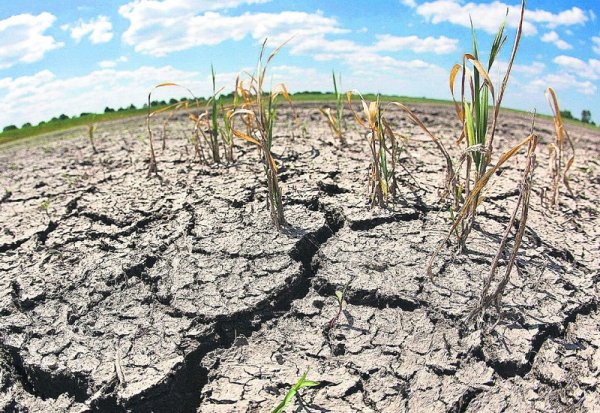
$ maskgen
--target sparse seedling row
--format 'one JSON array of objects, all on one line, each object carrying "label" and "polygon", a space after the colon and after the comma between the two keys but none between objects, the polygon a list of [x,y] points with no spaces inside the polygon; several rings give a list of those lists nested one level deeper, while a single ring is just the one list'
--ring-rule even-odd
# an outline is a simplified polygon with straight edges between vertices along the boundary
[{"label": "sparse seedling row", "polygon": [[[449,82],[457,116],[462,126],[456,141],[460,151],[457,159],[452,159],[444,145],[408,107],[398,102],[390,102],[423,130],[439,150],[444,162],[446,172],[444,188],[441,199],[447,201],[452,223],[447,233],[431,256],[425,271],[432,277],[434,263],[442,249],[456,235],[458,253],[465,250],[467,240],[476,220],[478,208],[485,198],[489,182],[496,172],[524,148],[528,148],[517,204],[485,284],[477,311],[481,315],[493,302],[498,306],[522,237],[527,216],[537,140],[533,131],[523,140],[500,155],[494,164],[493,144],[501,106],[520,41],[526,2],[522,1],[521,11],[511,55],[501,84],[495,88],[489,75],[506,40],[505,23],[501,24],[491,46],[486,63],[481,62],[476,33],[472,30],[472,52],[463,54],[461,64],[456,64],[450,72]],[[202,114],[189,114],[194,124],[193,141],[197,157],[202,161],[207,161],[202,146],[208,146],[211,162],[221,161],[219,134],[225,149],[225,160],[233,162],[233,136],[251,142],[258,148],[267,183],[267,202],[273,224],[279,228],[285,223],[277,163],[272,152],[274,123],[277,116],[277,100],[280,95],[291,104],[291,99],[284,84],[275,85],[268,93],[264,88],[267,68],[281,46],[265,57],[265,42],[262,46],[255,74],[243,80],[236,79],[232,106],[226,107],[219,102],[214,70],[211,66],[213,94]],[[347,92],[347,103],[357,123],[364,129],[370,160],[368,179],[368,198],[371,206],[385,208],[400,195],[396,174],[400,150],[398,139],[386,117],[379,97],[369,103],[360,95],[361,110],[357,111],[353,108],[352,92]],[[556,142],[551,145],[552,205],[557,206],[560,181],[568,188],[567,173],[573,162],[572,156],[565,162],[564,148],[566,139],[572,149],[572,143],[562,124],[559,107],[554,91],[548,88],[548,97],[555,116]],[[335,73],[333,79],[336,102],[335,114],[330,108],[321,109],[335,137],[343,137],[343,107]],[[509,240],[519,210],[520,215],[506,274],[493,293],[489,292],[495,276],[500,258]],[[338,298],[338,314],[330,321],[329,329],[333,328],[343,308],[344,296],[343,291]],[[151,172],[156,170],[151,131],[148,125],[151,154]],[[175,85],[163,84],[156,87]],[[459,78],[458,93],[456,83]]]}]

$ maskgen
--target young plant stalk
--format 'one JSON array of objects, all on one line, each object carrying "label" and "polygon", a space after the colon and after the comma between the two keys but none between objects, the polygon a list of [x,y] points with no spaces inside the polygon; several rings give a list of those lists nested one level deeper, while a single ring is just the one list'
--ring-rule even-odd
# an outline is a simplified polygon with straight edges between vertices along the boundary
[{"label": "young plant stalk", "polygon": [[[477,318],[482,321],[487,310],[494,304],[498,317],[496,324],[501,320],[501,300],[515,262],[520,245],[525,231],[531,192],[531,185],[535,164],[535,151],[537,146],[538,140],[537,136],[532,135],[528,141],[528,148],[525,166],[521,180],[519,184],[519,196],[514,210],[510,218],[496,254],[492,262],[490,270],[485,280],[479,302],[476,307],[467,318],[467,322]],[[516,223],[517,228],[503,277],[499,280],[493,292],[490,292],[492,284],[495,280],[500,260],[506,253],[506,249],[512,230]],[[517,215],[519,215],[518,224],[517,221]]]},{"label": "young plant stalk", "polygon": [[458,228],[462,221],[470,217],[470,212],[474,210],[476,206],[475,203],[479,201],[483,190],[489,182],[494,173],[498,171],[502,165],[517,154],[519,150],[536,138],[532,133],[529,136],[508,151],[501,155],[498,161],[493,167],[489,168],[486,172],[475,184],[466,198],[463,206],[458,213],[446,236],[434,251],[428,262],[427,268],[427,272],[430,278],[434,278],[432,269],[435,259],[443,247],[447,243]]},{"label": "young plant stalk", "polygon": [[264,92],[264,83],[268,65],[283,45],[271,52],[265,62],[264,55],[266,43],[266,39],[262,46],[258,62],[256,75],[249,78],[247,86],[243,81],[239,83],[237,93],[239,93],[243,100],[241,107],[227,115],[230,122],[239,115],[246,126],[246,132],[232,128],[233,135],[256,145],[259,149],[267,181],[267,202],[273,223],[278,229],[285,224],[281,191],[278,178],[278,169],[272,153],[273,135],[273,129],[277,113],[276,108],[277,99],[281,94],[291,106],[291,99],[284,84],[277,85],[268,93]]},{"label": "young plant stalk", "polygon": [[284,398],[275,408],[271,413],[283,413],[285,409],[300,390],[304,388],[317,386],[321,383],[305,379],[309,371],[307,370],[296,383],[290,389],[286,394]]},{"label": "young plant stalk", "polygon": [[[572,194],[567,174],[573,163],[575,151],[573,142],[564,126],[561,115],[557,97],[553,89],[549,87],[546,92],[546,96],[550,105],[552,111],[556,137],[555,141],[549,144],[550,157],[549,168],[552,185],[550,199],[550,207],[555,208],[559,207],[560,187],[562,182],[568,191]],[[565,161],[566,156],[565,146],[565,142],[569,143],[570,153],[570,157]]]},{"label": "young plant stalk", "polygon": [[238,95],[239,83],[239,75],[235,82],[235,86],[233,96],[233,103],[232,107],[227,110],[223,107],[221,107],[222,118],[222,122],[223,126],[219,129],[225,145],[225,157],[226,161],[231,163],[234,161],[233,156],[233,138],[234,136],[233,131],[235,128],[233,123],[233,119],[232,115],[238,107],[239,93]]},{"label": "young plant stalk", "polygon": [[[332,72],[335,100],[336,98],[336,104],[335,113],[332,113],[332,109],[328,107],[319,109],[323,115],[324,115],[333,134],[335,138],[342,140],[343,138],[344,121],[343,116],[343,110],[342,93],[339,92],[336,79],[335,72]],[[341,73],[339,76],[340,86],[341,84]]]},{"label": "young plant stalk", "polygon": [[97,154],[98,152],[96,147],[95,146],[94,137],[94,133],[96,129],[96,125],[93,121],[89,124],[88,125],[88,137],[94,154]]},{"label": "young plant stalk", "polygon": [[337,304],[337,309],[336,313],[332,319],[328,323],[328,331],[332,330],[338,322],[343,310],[344,303],[346,303],[346,298],[345,300],[347,290],[351,281],[350,279],[344,286],[341,291],[337,290],[335,292],[335,297]]},{"label": "young plant stalk", "polygon": [[361,95],[362,112],[364,119],[355,111],[352,105],[352,92],[348,92],[347,97],[348,103],[355,118],[358,124],[367,130],[365,135],[367,140],[371,157],[371,161],[369,177],[369,198],[371,206],[387,207],[389,200],[395,198],[397,190],[397,183],[395,175],[395,167],[397,151],[397,145],[395,136],[386,120],[382,117],[382,110],[378,95],[375,102],[367,103]]},{"label": "young plant stalk", "polygon": [[211,71],[213,94],[211,98],[211,117],[210,140],[212,153],[213,163],[220,163],[219,142],[218,137],[219,133],[218,114],[218,100],[217,96],[215,76],[214,68],[211,64]]}]

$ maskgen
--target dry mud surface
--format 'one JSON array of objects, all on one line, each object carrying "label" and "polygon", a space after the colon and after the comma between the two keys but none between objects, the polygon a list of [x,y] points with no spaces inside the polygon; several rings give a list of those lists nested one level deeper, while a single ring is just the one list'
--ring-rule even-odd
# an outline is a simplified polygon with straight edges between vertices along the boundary
[{"label": "dry mud surface", "polygon": [[[550,122],[538,119],[535,130],[541,138],[529,218],[523,243],[502,304],[503,318],[492,331],[493,317],[481,326],[463,322],[478,300],[482,284],[518,195],[517,188],[523,157],[508,164],[490,186],[466,252],[455,256],[447,247],[436,262],[434,282],[426,277],[425,264],[449,227],[450,215],[438,196],[443,180],[443,163],[435,147],[397,112],[388,113],[397,131],[410,138],[399,169],[400,197],[390,210],[368,208],[366,186],[369,163],[363,132],[351,126],[346,147],[333,140],[316,106],[298,107],[299,121],[292,123],[288,110],[280,115],[274,151],[279,162],[287,225],[280,233],[271,226],[265,199],[265,181],[255,148],[241,143],[235,150],[236,164],[205,166],[194,161],[184,115],[169,125],[165,150],[157,153],[161,178],[147,176],[147,149],[143,118],[100,125],[97,134],[98,155],[93,155],[83,129],[37,140],[37,144],[5,148],[0,154],[0,410],[7,412],[127,412],[248,412],[272,410],[304,372],[320,386],[304,390],[287,411],[350,412],[598,411],[600,404],[600,312],[598,308],[600,221],[600,136],[587,129],[569,128],[578,150],[570,181],[575,195],[564,194],[560,212],[550,212],[542,206],[540,189],[548,184],[546,144],[553,138]],[[452,148],[456,123],[450,106],[415,106],[416,113]],[[502,151],[529,134],[530,118],[505,113],[495,144]],[[344,310],[333,330],[326,328],[337,310],[334,293],[349,282]],[[157,145],[160,149],[160,122],[156,122]]]}]

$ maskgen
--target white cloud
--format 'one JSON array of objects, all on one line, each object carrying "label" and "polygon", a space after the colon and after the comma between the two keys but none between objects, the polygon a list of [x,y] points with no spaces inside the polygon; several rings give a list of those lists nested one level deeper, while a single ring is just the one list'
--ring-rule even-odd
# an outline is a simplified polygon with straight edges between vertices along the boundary
[{"label": "white cloud", "polygon": [[29,14],[24,14],[16,15],[0,21],[0,69],[8,68],[18,63],[30,63],[41,60],[47,52],[62,47],[64,44],[55,40],[52,36],[43,34],[47,29],[51,27],[56,19],[55,15],[45,12],[36,16]]},{"label": "white cloud", "polygon": [[432,52],[436,54],[445,54],[453,52],[457,49],[458,39],[454,39],[443,36],[437,38],[433,37],[420,38],[414,35],[401,37],[385,34],[387,35],[376,35],[377,41],[373,46],[373,50],[388,51],[410,50],[419,53],[427,53]]},{"label": "white cloud", "polygon": [[[145,103],[148,92],[154,85],[168,81],[174,81],[185,85],[205,96],[209,93],[210,83],[207,81],[200,83],[196,72],[181,71],[170,66],[160,67],[148,67],[144,66],[132,71],[105,69],[94,71],[86,75],[60,79],[47,69],[32,76],[0,79],[0,125],[13,124],[19,125],[25,122],[36,123],[64,113],[70,116],[77,115],[81,112],[102,112],[106,106],[117,108],[133,103],[138,106]],[[160,98],[185,96],[185,92],[166,87],[165,95]]]},{"label": "white cloud", "polygon": [[[517,28],[520,14],[520,6],[511,5],[498,1],[478,4],[471,2],[465,4],[458,0],[436,0],[420,4],[416,9],[418,14],[435,24],[446,22],[470,28],[469,16],[471,16],[475,28],[482,29],[489,33],[493,34],[497,32],[499,25],[504,19],[508,9],[507,26],[513,28]],[[588,19],[587,13],[576,7],[555,14],[544,10],[526,10],[523,26],[524,35],[532,35],[537,33],[536,24],[544,24],[551,28],[585,23]]]},{"label": "white cloud", "polygon": [[414,0],[400,0],[401,3],[411,8],[415,8],[417,5],[416,1]]},{"label": "white cloud", "polygon": [[[547,66],[542,62],[537,61],[533,61],[529,63],[514,63],[512,67],[512,72],[516,75],[521,75],[529,77],[542,75]],[[494,68],[490,74],[495,80],[502,79],[506,70],[508,66],[508,62],[503,60],[499,60],[494,63]]]},{"label": "white cloud", "polygon": [[596,36],[593,36],[592,39],[592,47],[593,51],[597,54],[600,54],[600,37]]},{"label": "white cloud", "polygon": [[309,35],[332,33],[344,33],[348,31],[340,29],[336,20],[324,16],[320,13],[310,13],[285,11],[277,13],[246,13],[236,16],[225,15],[210,10],[198,15],[187,7],[184,11],[180,9],[168,16],[157,16],[147,13],[142,13],[127,5],[120,8],[119,12],[130,21],[130,25],[123,35],[124,43],[134,46],[137,52],[157,56],[163,56],[172,52],[184,50],[197,46],[208,45],[213,46],[228,40],[241,40],[247,36],[260,40],[267,37],[275,44],[284,42],[293,36],[300,38]]},{"label": "white cloud", "polygon": [[70,31],[70,35],[78,44],[84,37],[88,36],[91,43],[96,44],[105,43],[111,40],[113,36],[112,29],[112,24],[107,16],[101,15],[88,21],[80,20],[73,24],[62,25],[61,29]]},{"label": "white cloud", "polygon": [[535,76],[539,75],[544,71],[546,67],[544,63],[536,61],[529,64],[513,64],[513,70],[518,73],[530,76]]},{"label": "white cloud", "polygon": [[594,22],[596,21],[597,17],[594,11],[593,10],[589,10],[589,13],[591,21]]},{"label": "white cloud", "polygon": [[563,55],[559,55],[553,59],[553,62],[557,64],[564,71],[584,79],[593,80],[600,78],[600,60],[594,59],[590,59],[586,62],[580,59],[574,57]]},{"label": "white cloud", "polygon": [[556,14],[543,10],[538,9],[534,10],[526,10],[525,19],[532,22],[545,24],[550,28],[554,28],[561,26],[581,25],[588,21],[588,16],[583,10],[577,7],[572,7],[571,9],[562,11]]},{"label": "white cloud", "polygon": [[531,82],[528,86],[536,89],[540,93],[548,87],[551,87],[558,91],[570,91],[574,90],[581,94],[591,96],[597,94],[597,87],[591,81],[587,81],[578,80],[574,75],[559,73],[561,74],[549,74]]},{"label": "white cloud", "polygon": [[568,43],[560,38],[558,34],[554,31],[551,31],[546,33],[541,37],[541,41],[543,42],[550,43],[554,44],[557,48],[563,50],[572,49],[572,46]]},{"label": "white cloud", "polygon": [[98,65],[102,68],[112,68],[116,67],[119,63],[126,62],[129,60],[126,56],[122,56],[118,58],[113,60],[103,60],[98,63]]},{"label": "white cloud", "polygon": [[335,19],[324,17],[321,12],[311,13],[286,11],[275,13],[253,13],[247,12],[240,15],[223,14],[222,10],[238,7],[243,4],[263,3],[269,0],[227,0],[218,2],[203,0],[166,0],[162,1],[152,0],[146,1],[136,0],[121,6],[118,12],[130,22],[129,26],[122,36],[125,43],[134,47],[137,52],[157,56],[163,56],[173,52],[204,45],[213,46],[228,40],[241,40],[247,36],[259,40],[269,37],[272,42],[283,42],[294,36],[312,35],[320,33],[340,33],[348,31],[340,29]]}]

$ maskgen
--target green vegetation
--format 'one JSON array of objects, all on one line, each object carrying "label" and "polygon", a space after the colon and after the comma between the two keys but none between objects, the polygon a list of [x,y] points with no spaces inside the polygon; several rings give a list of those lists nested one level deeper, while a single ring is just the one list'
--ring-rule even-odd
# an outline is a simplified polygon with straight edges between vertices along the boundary
[{"label": "green vegetation", "polygon": [[291,401],[299,391],[304,388],[317,386],[321,383],[305,379],[308,374],[308,369],[295,384],[289,390],[284,398],[279,404],[271,413],[282,413]]},{"label": "green vegetation", "polygon": [[50,220],[49,207],[50,209],[50,201],[46,199],[47,200],[43,200],[38,207],[40,210],[44,212],[48,219]]},{"label": "green vegetation", "polygon": [[336,300],[337,304],[337,309],[336,313],[332,319],[328,323],[328,330],[331,331],[336,325],[343,310],[343,307],[346,302],[345,298],[350,283],[352,280],[351,278],[344,286],[342,291],[336,290],[334,296]]},{"label": "green vegetation", "polygon": [[[10,142],[24,138],[60,131],[82,126],[87,127],[90,122],[89,118],[93,114],[84,112],[80,116],[63,119],[56,118],[47,122],[42,121],[38,125],[17,129],[16,127],[8,129],[5,126],[4,132],[0,133],[0,144]],[[146,115],[146,109],[125,109],[125,110],[106,113],[96,115],[95,123],[104,122],[127,118],[134,116]]]},{"label": "green vegetation", "polygon": [[588,110],[583,110],[581,116],[581,122],[586,123],[591,123],[591,112]]}]

